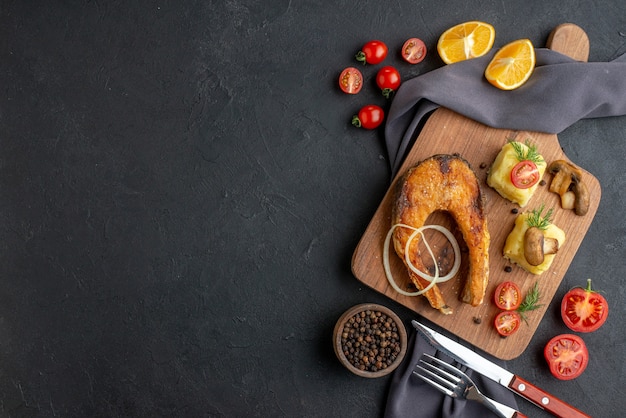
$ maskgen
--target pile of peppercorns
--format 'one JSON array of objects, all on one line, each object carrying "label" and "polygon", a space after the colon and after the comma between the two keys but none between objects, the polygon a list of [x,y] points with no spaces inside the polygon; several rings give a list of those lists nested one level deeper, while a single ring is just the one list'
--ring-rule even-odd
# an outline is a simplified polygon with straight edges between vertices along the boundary
[{"label": "pile of peppercorns", "polygon": [[366,310],[356,314],[347,320],[342,331],[341,344],[344,355],[353,366],[362,371],[374,372],[385,369],[392,365],[401,351],[401,343],[397,325],[394,320],[384,313],[373,310]]}]

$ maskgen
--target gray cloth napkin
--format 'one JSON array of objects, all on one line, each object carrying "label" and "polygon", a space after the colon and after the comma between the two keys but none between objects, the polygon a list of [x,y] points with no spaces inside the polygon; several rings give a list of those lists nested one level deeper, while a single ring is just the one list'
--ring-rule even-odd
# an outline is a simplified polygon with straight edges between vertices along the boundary
[{"label": "gray cloth napkin", "polygon": [[[423,418],[483,418],[497,416],[478,402],[452,398],[443,394],[426,383],[412,373],[414,367],[423,353],[427,353],[457,366],[460,365],[434,348],[415,330],[411,335],[409,343],[409,350],[405,358],[393,375],[388,395],[385,413],[386,418],[404,418],[408,417]],[[464,367],[460,367],[474,382],[482,393],[499,402],[517,409],[515,395],[509,390],[473,371]],[[494,362],[504,366],[503,361],[489,357]]]},{"label": "gray cloth napkin", "polygon": [[389,110],[385,130],[385,140],[393,176],[397,173],[408,148],[417,135],[425,116],[438,107],[442,106],[492,127],[516,130],[525,130],[549,133],[559,133],[580,119],[626,115],[626,53],[611,62],[579,62],[557,52],[540,47],[536,51],[536,67],[530,79],[521,87],[512,91],[499,90],[488,83],[484,76],[484,71],[495,51],[482,57],[444,66],[404,82],[396,93]]}]

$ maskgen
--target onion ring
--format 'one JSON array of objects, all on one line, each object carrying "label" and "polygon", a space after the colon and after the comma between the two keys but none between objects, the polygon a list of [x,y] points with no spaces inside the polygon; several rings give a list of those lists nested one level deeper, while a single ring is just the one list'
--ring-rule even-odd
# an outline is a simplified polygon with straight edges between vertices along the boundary
[{"label": "onion ring", "polygon": [[[383,251],[383,265],[387,279],[391,286],[399,293],[405,296],[416,296],[421,295],[431,289],[437,283],[448,281],[457,274],[461,264],[460,248],[456,239],[448,229],[440,225],[427,225],[417,228],[401,223],[392,225],[386,236]],[[422,278],[430,282],[428,286],[421,290],[416,292],[408,292],[399,288],[392,275],[389,263],[389,248],[393,232],[398,227],[402,227],[407,228],[413,231],[406,244],[405,249],[405,260],[409,269]],[[439,277],[439,266],[430,246],[428,244],[423,233],[425,229],[433,229],[438,231],[444,235],[449,241],[453,248],[455,259],[452,269],[443,277]],[[425,245],[434,262],[435,268],[435,275],[431,276],[418,269],[412,264],[408,255],[408,249],[412,240],[420,233]]]}]

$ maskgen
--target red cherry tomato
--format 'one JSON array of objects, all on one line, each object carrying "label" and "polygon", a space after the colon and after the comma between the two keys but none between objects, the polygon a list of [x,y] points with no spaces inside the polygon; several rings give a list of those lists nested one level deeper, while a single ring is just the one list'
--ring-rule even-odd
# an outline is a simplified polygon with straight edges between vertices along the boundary
[{"label": "red cherry tomato", "polygon": [[549,365],[550,371],[555,378],[562,380],[571,380],[581,375],[587,366],[589,358],[587,347],[584,342],[579,336],[571,334],[564,334],[556,336],[549,341],[544,348],[544,356]]},{"label": "red cherry tomato", "polygon": [[498,333],[503,337],[507,337],[515,333],[520,328],[521,324],[521,317],[519,313],[515,311],[501,311],[496,317],[494,321],[494,325]]},{"label": "red cherry tomato", "polygon": [[366,43],[362,48],[356,55],[356,60],[365,64],[378,64],[382,62],[386,57],[388,52],[388,48],[384,42],[376,40],[373,40]]},{"label": "red cherry tomato", "polygon": [[363,77],[361,72],[357,69],[353,67],[348,67],[343,70],[340,75],[339,80],[339,85],[341,89],[344,93],[352,94],[356,94],[360,92],[363,86]]},{"label": "red cherry tomato", "polygon": [[520,189],[526,189],[531,187],[535,185],[539,180],[539,171],[536,165],[533,161],[528,160],[524,160],[516,164],[512,170],[510,176],[512,182],[514,186]]},{"label": "red cherry tomato", "polygon": [[421,39],[415,38],[409,38],[404,44],[401,51],[401,54],[404,60],[411,64],[416,64],[420,62],[425,58],[427,50],[425,44]]},{"label": "red cherry tomato", "polygon": [[509,281],[506,281],[499,284],[496,289],[494,295],[494,301],[497,307],[502,310],[509,311],[516,310],[520,305],[522,301],[521,291],[517,285],[513,282]]},{"label": "red cherry tomato", "polygon": [[382,91],[384,96],[388,99],[397,89],[401,83],[401,78],[398,70],[391,66],[385,66],[378,71],[376,78],[376,82],[378,86]]},{"label": "red cherry tomato", "polygon": [[352,124],[357,127],[361,127],[367,129],[374,129],[381,125],[384,119],[384,112],[382,108],[376,105],[367,105],[362,107],[358,113],[358,115],[355,115],[352,120]]},{"label": "red cherry tomato", "polygon": [[573,289],[566,293],[562,300],[561,307],[561,315],[563,320],[567,327],[573,331],[585,333],[595,331],[603,325],[608,317],[609,309],[608,303],[604,296],[592,290],[591,285],[591,279],[588,279],[586,288],[578,287]]}]

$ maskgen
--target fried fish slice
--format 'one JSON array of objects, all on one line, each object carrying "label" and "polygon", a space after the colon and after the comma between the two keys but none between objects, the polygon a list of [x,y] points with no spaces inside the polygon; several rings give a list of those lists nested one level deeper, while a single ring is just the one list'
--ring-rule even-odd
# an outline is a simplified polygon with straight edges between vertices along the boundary
[{"label": "fried fish slice", "polygon": [[[396,197],[392,211],[392,224],[402,223],[417,228],[423,226],[429,215],[436,211],[447,211],[456,222],[468,247],[469,259],[469,273],[461,295],[461,300],[474,306],[482,304],[488,281],[489,271],[489,251],[490,237],[485,216],[483,198],[478,179],[468,163],[458,155],[441,154],[432,156],[409,169],[405,175],[399,180]],[[445,314],[452,314],[452,309],[447,305],[439,288],[436,284],[424,294],[432,307]],[[406,243],[413,231],[399,226],[393,233],[393,242],[396,253],[404,260]],[[426,271],[417,250],[420,239],[419,235],[411,243],[409,250],[412,264],[422,271]],[[430,283],[412,272],[407,266],[411,280],[421,291]]]}]

